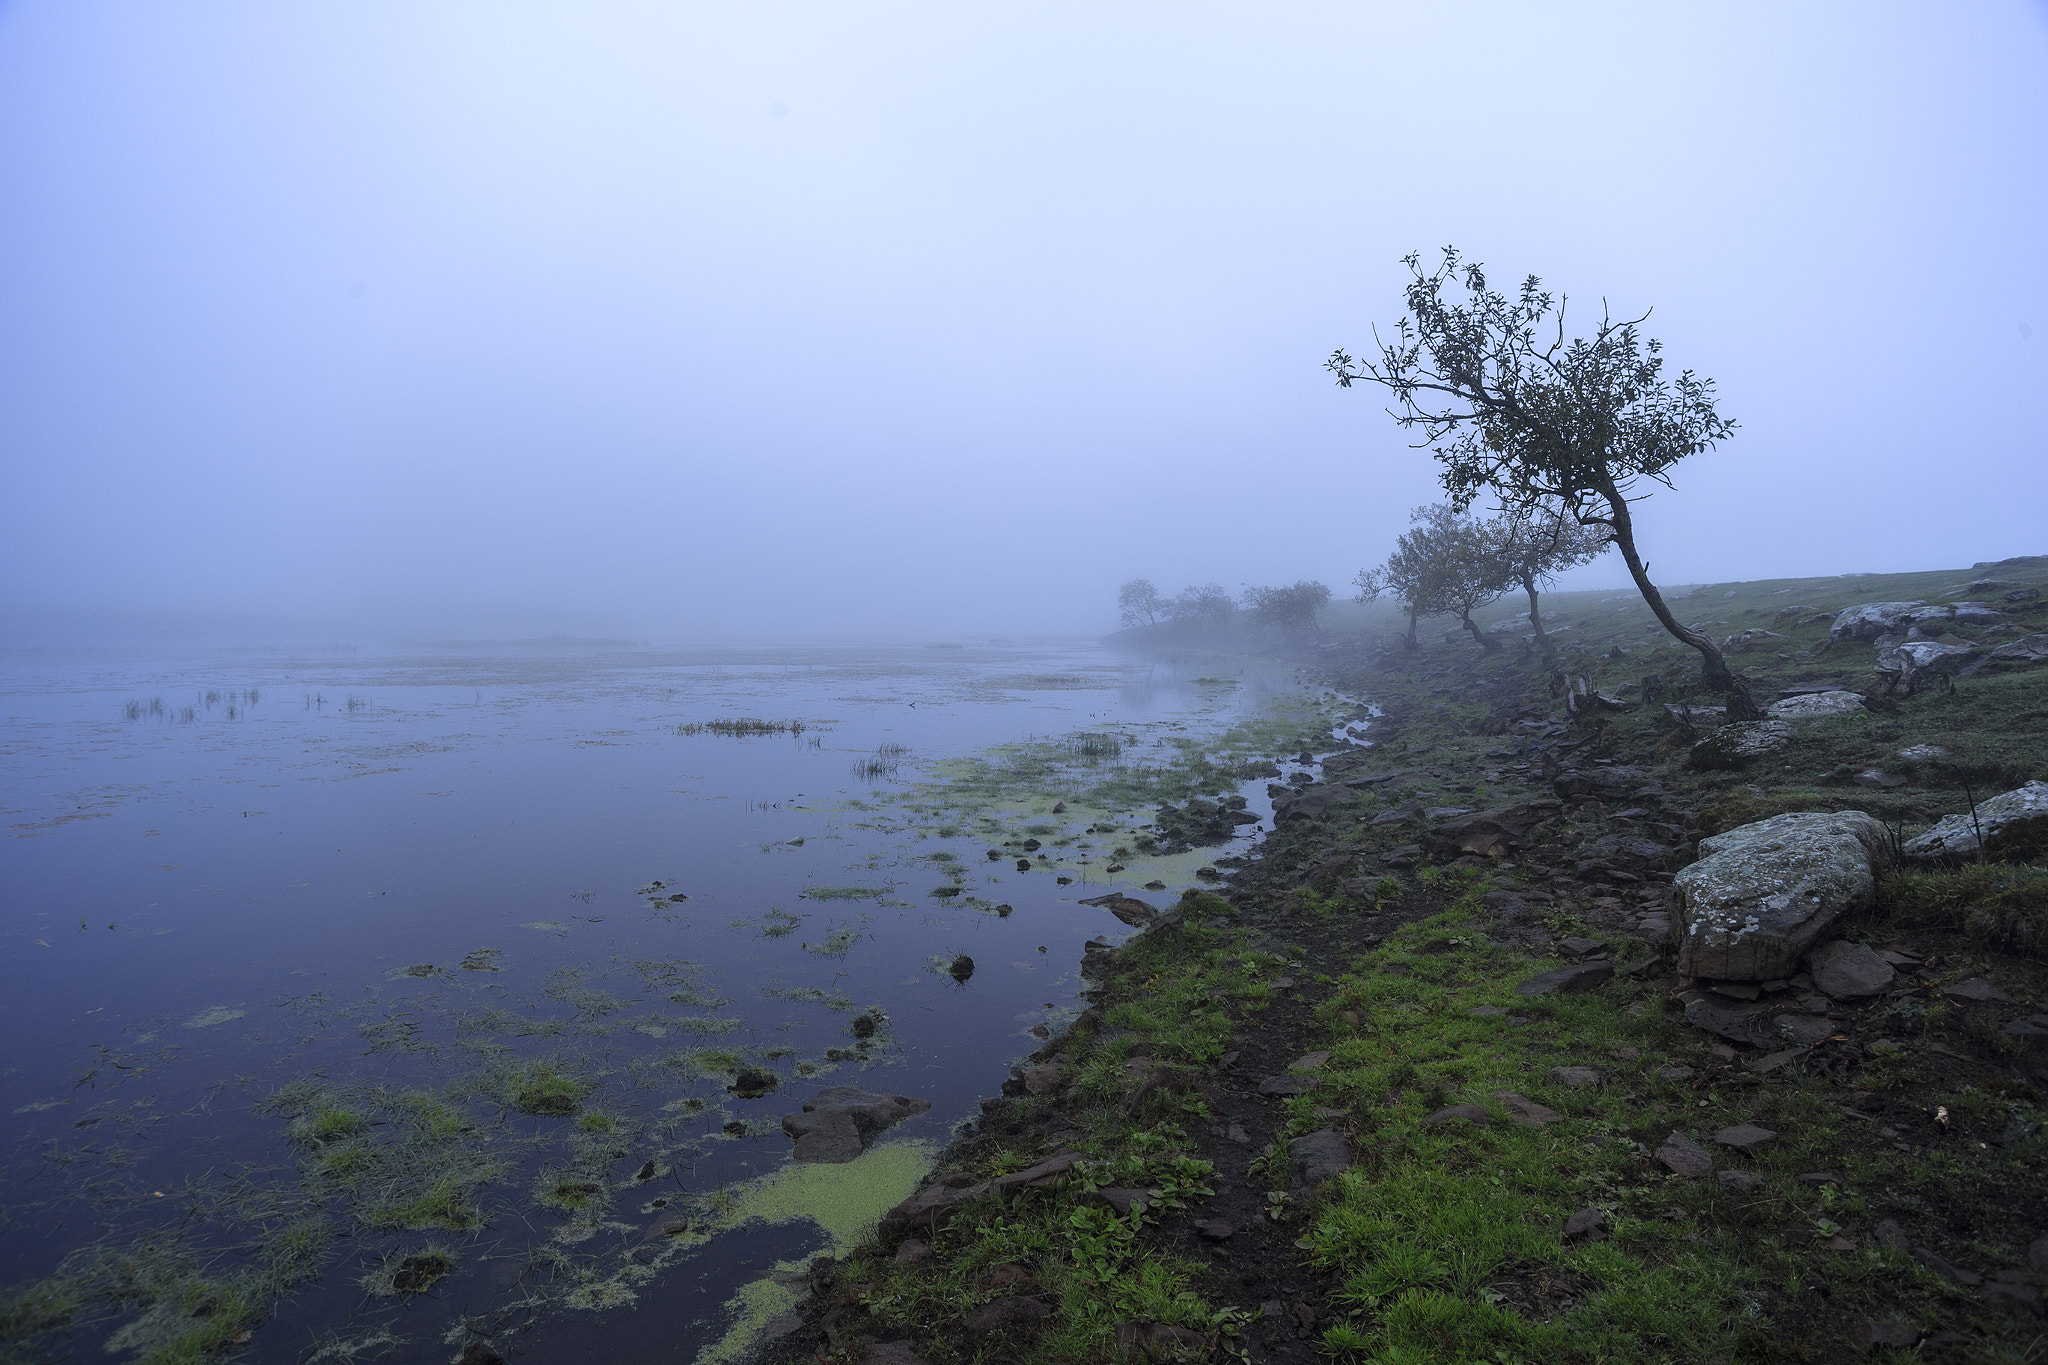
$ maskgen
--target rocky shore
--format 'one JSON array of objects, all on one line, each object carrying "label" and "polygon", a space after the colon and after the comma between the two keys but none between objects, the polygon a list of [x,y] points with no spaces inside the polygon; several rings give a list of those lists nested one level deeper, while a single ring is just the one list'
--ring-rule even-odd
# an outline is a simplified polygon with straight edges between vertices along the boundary
[{"label": "rocky shore", "polygon": [[[1016,1067],[922,1187],[849,1259],[812,1266],[802,1309],[776,1321],[770,1357],[897,1364],[1135,1358],[1400,1361],[2015,1360],[2039,1348],[2048,1264],[2048,744],[2048,559],[1949,574],[1721,585],[1685,602],[1727,639],[1770,719],[1722,725],[1689,657],[1646,631],[1640,602],[1558,600],[1557,656],[1446,643],[1408,654],[1361,639],[1311,651],[1321,679],[1378,703],[1360,741],[1292,757],[1271,786],[1277,825],[1256,856],[1168,900],[1107,897],[1134,937],[1089,945],[1087,1012]],[[791,1134],[860,1150],[859,1096]]]}]

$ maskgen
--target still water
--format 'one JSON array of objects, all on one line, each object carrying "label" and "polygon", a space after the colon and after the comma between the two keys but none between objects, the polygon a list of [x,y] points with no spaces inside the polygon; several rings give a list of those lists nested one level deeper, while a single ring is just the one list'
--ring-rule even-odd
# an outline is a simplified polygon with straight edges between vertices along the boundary
[{"label": "still water", "polygon": [[[479,1339],[514,1358],[724,1360],[786,1299],[770,1277],[842,1241],[902,1192],[1014,1060],[1076,1010],[1082,943],[1129,930],[1081,900],[1117,886],[1164,906],[1224,847],[1147,857],[1142,827],[1160,796],[1238,790],[1254,816],[1270,812],[1247,760],[1291,751],[1324,717],[1284,667],[1240,659],[1146,658],[1058,642],[955,647],[674,652],[566,647],[155,657],[20,652],[5,659],[0,787],[0,993],[6,1028],[0,1275],[21,1360],[229,1348],[248,1360],[444,1360]],[[793,1166],[779,1118],[831,1084],[930,1101],[848,1166]],[[780,727],[738,736],[704,725],[740,717]]]}]

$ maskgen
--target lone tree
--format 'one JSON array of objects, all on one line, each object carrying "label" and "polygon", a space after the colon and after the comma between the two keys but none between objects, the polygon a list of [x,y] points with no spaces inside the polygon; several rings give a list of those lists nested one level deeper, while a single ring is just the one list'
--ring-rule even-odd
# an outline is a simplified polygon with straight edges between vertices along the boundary
[{"label": "lone tree", "polygon": [[1303,580],[1287,586],[1247,586],[1244,593],[1244,604],[1248,612],[1260,622],[1279,626],[1290,631],[1320,633],[1315,614],[1330,600],[1331,590],[1320,582]]},{"label": "lone tree", "polygon": [[1398,537],[1395,550],[1381,566],[1358,574],[1359,601],[1368,601],[1383,592],[1392,592],[1410,620],[1404,643],[1414,650],[1417,623],[1423,615],[1454,614],[1486,654],[1501,650],[1501,643],[1474,624],[1470,613],[1500,598],[1513,583],[1509,562],[1502,556],[1502,523],[1476,520],[1447,505],[1416,507],[1411,514],[1411,530]]},{"label": "lone tree", "polygon": [[1521,585],[1528,598],[1530,619],[1538,646],[1547,658],[1554,650],[1541,622],[1538,588],[1568,569],[1594,561],[1608,550],[1613,542],[1605,527],[1585,525],[1553,504],[1533,504],[1506,512],[1494,519],[1498,553],[1512,583]]},{"label": "lone tree", "polygon": [[1157,625],[1168,610],[1168,602],[1147,578],[1135,578],[1120,586],[1118,600],[1121,622],[1127,628],[1149,628]]},{"label": "lone tree", "polygon": [[1664,377],[1661,342],[1640,336],[1644,316],[1616,323],[1605,310],[1593,337],[1565,340],[1564,305],[1529,275],[1513,298],[1489,288],[1482,266],[1448,246],[1437,269],[1425,271],[1416,252],[1402,259],[1412,274],[1404,293],[1408,309],[1391,342],[1381,341],[1377,358],[1357,359],[1339,349],[1326,364],[1343,388],[1364,380],[1386,387],[1398,402],[1392,414],[1403,428],[1422,428],[1421,442],[1442,464],[1442,485],[1459,511],[1490,488],[1510,511],[1549,500],[1583,525],[1605,527],[1648,605],[1669,634],[1701,655],[1705,684],[1726,695],[1729,720],[1757,720],[1763,713],[1709,636],[1679,623],[1652,581],[1637,546],[1630,511],[1630,491],[1644,478],[1671,487],[1669,468],[1687,455],[1712,448],[1737,428],[1714,409],[1714,383],[1685,370],[1673,381]]}]

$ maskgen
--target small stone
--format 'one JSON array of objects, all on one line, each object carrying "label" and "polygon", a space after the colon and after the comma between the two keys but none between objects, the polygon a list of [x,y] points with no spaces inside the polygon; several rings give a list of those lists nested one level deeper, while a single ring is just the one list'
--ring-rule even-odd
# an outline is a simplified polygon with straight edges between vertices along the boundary
[{"label": "small stone", "polygon": [[1718,982],[1707,988],[1717,994],[1744,1001],[1754,1001],[1761,995],[1761,987],[1755,982]]},{"label": "small stone", "polygon": [[1305,1054],[1289,1065],[1288,1070],[1295,1073],[1311,1072],[1320,1068],[1328,1059],[1331,1054],[1326,1050]]},{"label": "small stone", "polygon": [[1694,1068],[1682,1065],[1666,1065],[1658,1068],[1656,1073],[1659,1079],[1669,1083],[1678,1084],[1689,1082],[1698,1074]]},{"label": "small stone", "polygon": [[1604,1213],[1597,1208],[1587,1207],[1570,1216],[1564,1227],[1564,1238],[1568,1241],[1599,1235],[1606,1229],[1607,1221]]},{"label": "small stone", "polygon": [[1286,1097],[1296,1096],[1308,1093],[1315,1088],[1316,1083],[1313,1078],[1300,1075],[1279,1075],[1268,1078],[1260,1083],[1256,1092],[1262,1095]]},{"label": "small stone", "polygon": [[1982,1298],[1988,1302],[2004,1302],[2022,1307],[2038,1316],[2044,1311],[2040,1292],[2033,1284],[2016,1282],[1997,1281],[1985,1285],[1982,1290]]},{"label": "small stone", "polygon": [[993,1300],[969,1311],[960,1320],[969,1331],[984,1333],[1034,1327],[1053,1312],[1052,1308],[1036,1299],[1020,1296],[1013,1296]]},{"label": "small stone", "polygon": [[1673,1131],[1655,1151],[1656,1158],[1676,1174],[1691,1178],[1703,1177],[1713,1171],[1712,1157],[1682,1134]]},{"label": "small stone", "polygon": [[1564,1115],[1514,1092],[1505,1090],[1497,1092],[1495,1097],[1507,1111],[1511,1121],[1519,1126],[1530,1127],[1541,1127],[1565,1121]]},{"label": "small stone", "polygon": [[1903,1253],[1908,1250],[1909,1240],[1905,1230],[1893,1219],[1884,1219],[1877,1224],[1872,1233],[1873,1240],[1882,1248]]},{"label": "small stone", "polygon": [[1802,1182],[1816,1184],[1833,1184],[1838,1183],[1838,1177],[1832,1172],[1819,1171],[1802,1173],[1795,1177]]},{"label": "small stone", "polygon": [[1469,1102],[1444,1107],[1422,1119],[1423,1125],[1432,1126],[1457,1121],[1465,1121],[1477,1126],[1486,1126],[1491,1118],[1481,1106]]},{"label": "small stone", "polygon": [[1024,1092],[1035,1097],[1050,1093],[1058,1088],[1061,1078],[1061,1068],[1053,1064],[1024,1066],[1020,1069]]},{"label": "small stone", "polygon": [[1805,958],[1816,989],[1835,999],[1863,998],[1881,993],[1891,985],[1896,976],[1896,969],[1877,952],[1866,945],[1839,940],[1810,951]]},{"label": "small stone", "polygon": [[1155,1190],[1123,1187],[1111,1187],[1094,1191],[1091,1198],[1107,1206],[1120,1217],[1128,1217],[1134,1208],[1143,1209],[1151,1206],[1158,1196]]},{"label": "small stone", "polygon": [[893,1259],[899,1262],[912,1265],[919,1264],[930,1259],[933,1253],[929,1245],[920,1239],[913,1237],[905,1240],[898,1248]]},{"label": "small stone", "polygon": [[1233,1236],[1236,1230],[1233,1224],[1224,1219],[1205,1219],[1195,1221],[1192,1225],[1194,1231],[1200,1236],[1208,1240],[1219,1242],[1228,1240]]},{"label": "small stone", "polygon": [[1746,1064],[1748,1069],[1759,1074],[1764,1074],[1777,1069],[1805,1055],[1807,1050],[1803,1045],[1774,1052],[1753,1058]]},{"label": "small stone", "polygon": [[1592,1066],[1560,1066],[1551,1068],[1549,1074],[1551,1081],[1575,1089],[1598,1085],[1601,1079],[1600,1073]]},{"label": "small stone", "polygon": [[1760,1187],[1763,1182],[1763,1177],[1759,1172],[1744,1170],[1723,1170],[1717,1173],[1717,1179],[1725,1188],[1738,1192],[1746,1192]]},{"label": "small stone", "polygon": [[1867,1352],[1883,1348],[1911,1348],[1920,1340],[1919,1330],[1906,1323],[1865,1321],[1852,1331],[1853,1342]]},{"label": "small stone", "polygon": [[1334,1178],[1350,1168],[1352,1163],[1349,1145],[1343,1133],[1334,1129],[1323,1129],[1291,1140],[1288,1145],[1297,1184],[1304,1186],[1314,1186]]},{"label": "small stone", "polygon": [[1928,1271],[1967,1288],[1975,1288],[1983,1284],[1983,1277],[1971,1271],[1955,1266],[1930,1249],[1923,1247],[1912,1247],[1910,1253],[1911,1257]]},{"label": "small stone", "polygon": [[1470,1016],[1489,1018],[1504,1016],[1509,1012],[1503,1008],[1492,1006],[1479,1006],[1466,1011]]},{"label": "small stone", "polygon": [[916,1353],[908,1341],[872,1342],[862,1346],[858,1365],[927,1365],[926,1361]]},{"label": "small stone", "polygon": [[1774,1131],[1750,1124],[1745,1123],[1720,1129],[1713,1136],[1713,1140],[1722,1145],[1731,1147],[1750,1153],[1778,1136]]},{"label": "small stone", "polygon": [[1592,991],[1612,978],[1614,971],[1612,962],[1596,961],[1557,968],[1541,973],[1519,984],[1515,989],[1518,995],[1531,997],[1554,993],[1582,993]]},{"label": "small stone", "polygon": [[1580,937],[1570,937],[1558,941],[1556,946],[1563,955],[1573,958],[1582,958],[1592,955],[1606,946],[1604,941]]}]

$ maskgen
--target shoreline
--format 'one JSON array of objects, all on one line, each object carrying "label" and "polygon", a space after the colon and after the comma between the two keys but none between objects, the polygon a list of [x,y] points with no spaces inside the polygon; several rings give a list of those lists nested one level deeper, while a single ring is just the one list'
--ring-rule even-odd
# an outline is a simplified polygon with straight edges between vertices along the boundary
[{"label": "shoreline", "polygon": [[[2042,689],[2039,673],[2010,667],[1845,719],[1800,724],[1783,752],[1743,769],[1692,766],[1706,720],[1686,651],[1657,650],[1625,605],[1560,629],[1561,662],[1602,705],[1573,708],[1535,657],[1450,644],[1396,656],[1324,643],[1302,662],[1318,682],[1378,704],[1367,747],[1325,747],[1274,792],[1279,826],[1242,865],[1184,897],[1119,949],[1089,947],[1090,1009],[1019,1066],[878,1240],[843,1262],[813,1266],[811,1298],[762,1357],[891,1363],[1099,1358],[1392,1359],[1848,1359],[1919,1345],[1919,1358],[1987,1359],[2032,1337],[2048,1230],[2044,1103],[2020,1021],[2048,989],[2039,960],[2002,951],[1937,906],[1925,878],[1889,877],[1879,907],[1843,927],[1912,961],[1901,991],[1818,1003],[1827,1036],[1779,1057],[1689,1026],[1670,956],[1674,873],[1698,856],[1698,839],[1788,809],[1867,809],[1905,829],[1954,810],[1956,778],[1918,771],[1885,786],[1851,776],[1877,730],[1947,725],[1965,760],[1990,750],[1993,776],[2036,775],[2048,747],[2039,718],[2012,734],[1937,705],[1965,693],[2001,706]],[[1770,658],[1746,670],[1762,696],[1870,687],[1870,648],[1831,646],[1786,618],[1893,596],[1884,577],[1835,581],[1836,601],[1766,583],[1714,590],[1718,615],[1764,617]],[[1486,857],[1429,838],[1464,809],[1532,808],[1529,827]],[[1636,700],[1652,669],[1678,715]],[[1543,974],[1591,987],[1516,994]],[[1477,1222],[1433,1225],[1447,1208]]]}]

